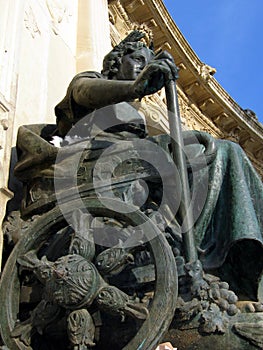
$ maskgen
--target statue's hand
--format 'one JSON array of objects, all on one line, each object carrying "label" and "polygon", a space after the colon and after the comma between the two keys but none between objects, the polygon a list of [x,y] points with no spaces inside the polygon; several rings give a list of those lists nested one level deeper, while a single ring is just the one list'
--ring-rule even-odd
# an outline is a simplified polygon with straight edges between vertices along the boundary
[{"label": "statue's hand", "polygon": [[138,76],[133,85],[133,89],[138,96],[141,97],[152,94],[160,90],[164,86],[166,82],[172,80],[176,80],[178,76],[178,69],[175,64],[172,56],[168,52],[164,51],[156,55],[154,59],[146,65],[142,71]]}]

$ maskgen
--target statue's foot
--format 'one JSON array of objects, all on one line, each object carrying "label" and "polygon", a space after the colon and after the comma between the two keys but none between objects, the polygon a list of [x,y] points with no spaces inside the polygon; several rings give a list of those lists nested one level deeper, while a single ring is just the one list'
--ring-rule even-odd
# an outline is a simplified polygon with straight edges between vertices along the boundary
[{"label": "statue's foot", "polygon": [[248,313],[263,312],[263,303],[259,302],[247,301],[238,301],[236,304],[236,305],[241,312],[244,313]]}]

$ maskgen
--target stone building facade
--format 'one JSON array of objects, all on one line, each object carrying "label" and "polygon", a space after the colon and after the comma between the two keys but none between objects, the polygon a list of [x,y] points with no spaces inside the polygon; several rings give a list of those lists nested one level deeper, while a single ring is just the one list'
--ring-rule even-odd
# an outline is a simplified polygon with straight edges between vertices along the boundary
[{"label": "stone building facade", "polygon": [[[172,19],[161,0],[18,0],[0,0],[1,9],[0,20],[0,173],[0,222],[5,217],[6,205],[16,189],[15,184],[10,184],[9,179],[11,160],[15,145],[18,127],[23,124],[48,123],[55,123],[54,106],[64,95],[68,84],[75,74],[84,70],[100,71],[103,57],[110,50],[111,46],[119,42],[131,30],[137,26],[144,26],[152,31],[156,50],[167,50],[172,54],[180,71],[178,86],[179,101],[184,128],[203,130],[218,138],[228,139],[239,143],[246,152],[260,175],[263,176],[263,127],[252,111],[242,109],[220,85],[214,76],[216,70],[200,61]],[[148,99],[152,107],[143,111],[150,123],[167,132],[168,126],[164,91]],[[150,131],[155,132],[154,128]]]}]

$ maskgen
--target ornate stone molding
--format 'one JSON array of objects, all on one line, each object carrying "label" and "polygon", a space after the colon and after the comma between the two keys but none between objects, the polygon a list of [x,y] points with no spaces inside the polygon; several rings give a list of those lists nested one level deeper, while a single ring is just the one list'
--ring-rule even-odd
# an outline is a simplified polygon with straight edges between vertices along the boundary
[{"label": "ornate stone molding", "polygon": [[10,111],[10,107],[9,105],[2,95],[0,95],[0,150],[4,148],[5,138],[5,134],[9,127],[8,112]]},{"label": "ornate stone molding", "polygon": [[71,13],[69,9],[69,1],[67,0],[46,0],[46,5],[50,14],[52,22],[52,28],[55,34],[59,34],[59,26],[63,21],[67,21],[72,14]]},{"label": "ornate stone molding", "polygon": [[35,14],[31,6],[30,5],[25,9],[24,18],[24,23],[26,28],[30,33],[32,37],[33,38],[34,38],[38,35],[41,35],[41,32],[39,28]]},{"label": "ornate stone molding", "polygon": [[142,100],[140,104],[140,107],[139,112],[143,114],[144,115],[147,122],[148,130],[150,135],[154,135],[164,133],[168,133],[169,129],[166,109],[162,107],[162,102],[159,96],[157,95],[153,97],[147,97]]},{"label": "ornate stone molding", "polygon": [[4,131],[8,130],[9,125],[8,121],[9,120],[4,118],[0,120],[0,150],[3,149],[3,143],[4,135]]},{"label": "ornate stone molding", "polygon": [[181,110],[182,116],[184,117],[186,121],[186,125],[189,129],[202,130],[211,133],[213,136],[218,137],[222,137],[223,135],[222,131],[210,120],[206,117],[198,107],[184,92],[180,86],[179,85],[177,90],[178,92],[179,102]]},{"label": "ornate stone molding", "polygon": [[131,22],[127,13],[123,6],[122,7],[121,1],[117,1],[116,4],[117,10],[118,8],[119,13],[124,20],[126,24],[130,29],[132,26]]}]

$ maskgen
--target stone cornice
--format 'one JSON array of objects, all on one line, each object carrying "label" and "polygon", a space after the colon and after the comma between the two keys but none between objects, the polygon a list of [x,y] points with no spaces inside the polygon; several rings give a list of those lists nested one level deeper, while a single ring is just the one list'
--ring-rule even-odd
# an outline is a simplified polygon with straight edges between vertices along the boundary
[{"label": "stone cornice", "polygon": [[243,126],[247,128],[253,133],[257,134],[262,141],[263,135],[263,124],[253,119],[248,117],[246,113],[232,98],[223,88],[216,80],[214,77],[211,77],[210,82],[209,80],[208,85],[212,92],[214,92],[216,95],[220,97],[220,102],[224,103],[227,107],[232,113],[234,119],[239,123],[244,124]]}]

